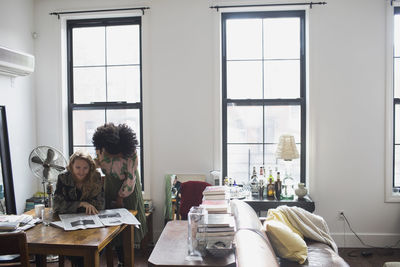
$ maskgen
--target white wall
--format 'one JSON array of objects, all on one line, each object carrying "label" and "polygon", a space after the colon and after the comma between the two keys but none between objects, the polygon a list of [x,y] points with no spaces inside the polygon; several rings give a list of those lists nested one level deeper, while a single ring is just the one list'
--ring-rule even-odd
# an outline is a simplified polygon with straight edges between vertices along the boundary
[{"label": "white wall", "polygon": [[[310,112],[309,116],[310,154],[309,185],[310,193],[316,204],[316,212],[325,218],[339,245],[360,246],[350,235],[346,236],[346,244],[343,244],[343,222],[337,220],[337,210],[344,210],[354,229],[373,245],[389,245],[399,238],[400,209],[397,203],[384,203],[384,134],[385,60],[385,1],[367,0],[334,0],[323,6],[314,6],[309,12],[309,98]],[[91,8],[119,7],[148,5],[152,8],[143,16],[144,126],[146,197],[151,197],[156,207],[154,229],[156,237],[163,227],[164,173],[207,173],[212,169],[220,167],[220,138],[215,128],[220,125],[219,102],[219,38],[219,13],[209,8],[210,2],[202,0],[157,0],[140,2],[124,0],[109,1],[103,0],[67,1],[35,0],[35,23],[39,38],[36,45],[37,64],[37,97],[38,143],[47,143],[61,148],[63,144],[62,105],[60,46],[60,20],[47,14],[52,11]],[[56,127],[49,129],[45,127],[50,120]]]},{"label": "white wall", "polygon": [[[36,128],[35,105],[34,76],[20,77],[13,79],[6,76],[0,75],[0,105],[6,106],[6,109],[10,147],[17,211],[19,213],[23,212],[25,205],[25,200],[38,190],[37,185],[37,181],[30,172],[28,162],[28,158],[29,154],[36,144]],[[0,0],[0,45],[23,52],[34,54],[34,43],[30,33],[33,31],[33,1],[29,0]]]}]

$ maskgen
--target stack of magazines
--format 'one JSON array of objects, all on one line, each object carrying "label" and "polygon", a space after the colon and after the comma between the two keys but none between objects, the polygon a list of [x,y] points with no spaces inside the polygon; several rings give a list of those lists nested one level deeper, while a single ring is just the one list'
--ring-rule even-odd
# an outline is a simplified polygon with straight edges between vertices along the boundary
[{"label": "stack of magazines", "polygon": [[203,192],[203,200],[200,206],[201,207],[207,210],[208,215],[206,216],[205,223],[202,227],[199,227],[198,232],[199,238],[203,237],[206,241],[206,250],[215,256],[221,256],[232,251],[232,245],[235,233],[235,221],[233,216],[231,215],[229,201],[229,192],[227,186],[207,186]]},{"label": "stack of magazines", "polygon": [[227,188],[226,186],[207,186],[203,192],[203,199],[202,203],[199,207],[205,208],[208,212],[210,214],[221,214],[230,213],[229,204],[229,199],[228,195]]}]

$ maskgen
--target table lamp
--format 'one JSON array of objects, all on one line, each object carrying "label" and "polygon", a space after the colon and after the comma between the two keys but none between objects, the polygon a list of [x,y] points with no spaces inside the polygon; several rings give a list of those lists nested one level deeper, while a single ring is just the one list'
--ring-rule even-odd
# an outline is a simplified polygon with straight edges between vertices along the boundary
[{"label": "table lamp", "polygon": [[294,199],[294,180],[291,176],[290,169],[291,160],[299,158],[299,154],[296,145],[295,141],[294,136],[290,135],[280,135],[279,141],[276,152],[276,159],[283,159],[285,163],[285,177],[282,182],[282,193],[281,195],[282,199]]}]

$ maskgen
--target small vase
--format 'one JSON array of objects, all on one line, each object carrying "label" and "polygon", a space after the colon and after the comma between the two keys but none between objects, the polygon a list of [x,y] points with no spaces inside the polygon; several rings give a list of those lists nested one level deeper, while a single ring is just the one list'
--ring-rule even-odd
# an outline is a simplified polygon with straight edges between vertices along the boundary
[{"label": "small vase", "polygon": [[299,182],[298,187],[295,191],[295,194],[299,197],[297,198],[302,198],[307,195],[307,188],[306,190],[305,185],[304,183],[300,183]]}]

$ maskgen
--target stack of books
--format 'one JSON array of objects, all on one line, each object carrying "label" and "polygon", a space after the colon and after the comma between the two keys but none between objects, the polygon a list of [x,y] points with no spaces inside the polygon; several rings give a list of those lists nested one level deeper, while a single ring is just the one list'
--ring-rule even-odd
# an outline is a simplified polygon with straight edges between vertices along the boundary
[{"label": "stack of books", "polygon": [[204,231],[205,236],[208,237],[216,237],[229,236],[233,236],[235,231],[235,224],[234,217],[230,214],[208,214],[204,227],[200,228],[198,232],[203,233]]},{"label": "stack of books", "polygon": [[223,186],[207,186],[203,192],[203,199],[206,200],[224,200],[229,198],[227,195],[227,187]]},{"label": "stack of books", "polygon": [[202,203],[199,207],[205,208],[208,212],[208,214],[221,214],[230,213],[228,198],[227,193],[227,188],[224,186],[207,186],[203,192],[203,199]]},{"label": "stack of books", "polygon": [[197,239],[201,240],[205,240],[206,248],[207,251],[216,256],[222,256],[232,251],[232,243],[234,239],[235,231],[235,222],[234,217],[230,214],[227,213],[223,214],[208,214],[204,225],[201,225],[198,229],[197,235]]},{"label": "stack of books", "polygon": [[200,207],[205,208],[208,212],[208,214],[222,214],[229,213],[230,211],[229,207],[228,200],[222,199],[224,200],[203,200],[202,205],[201,203]]}]

